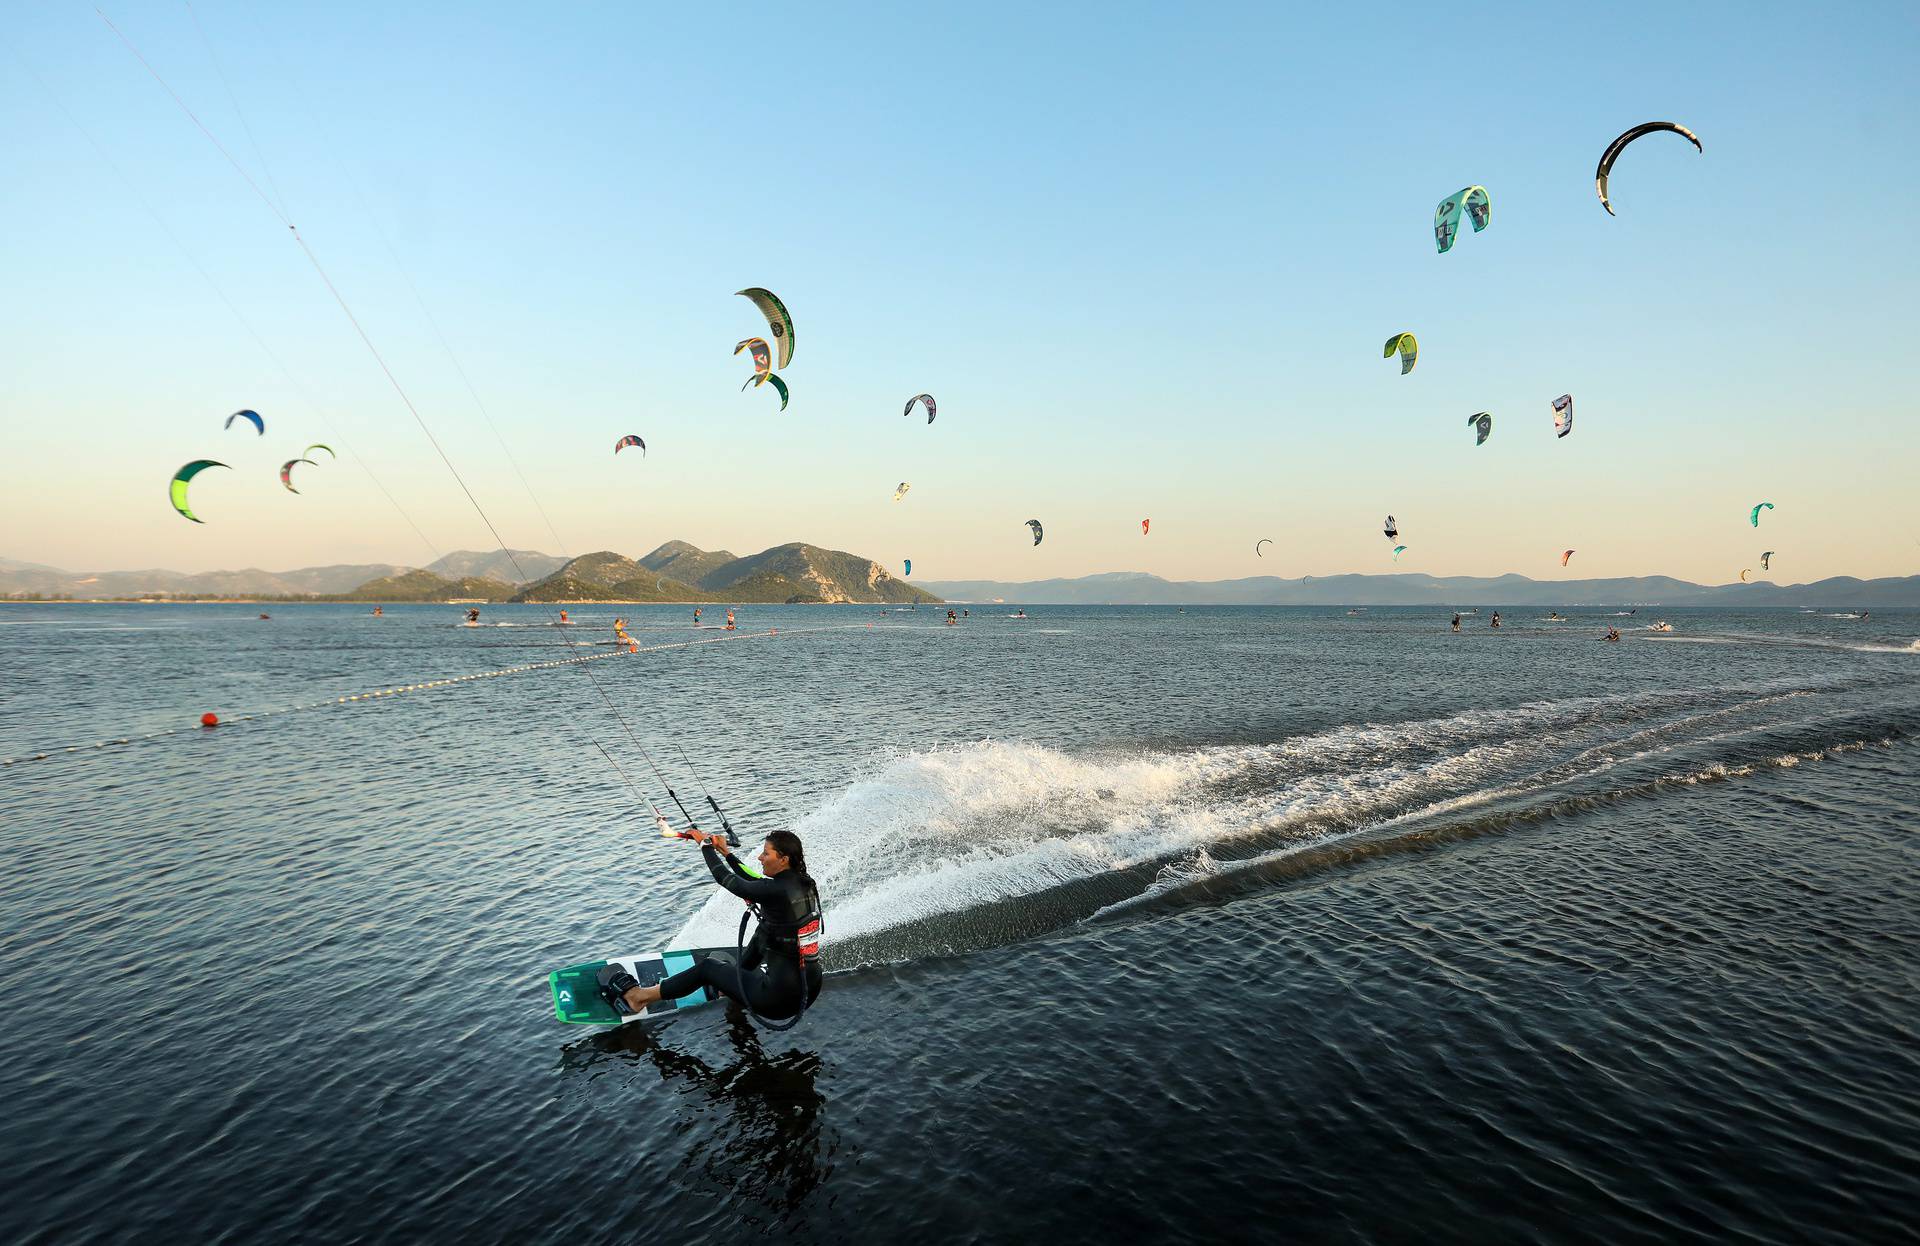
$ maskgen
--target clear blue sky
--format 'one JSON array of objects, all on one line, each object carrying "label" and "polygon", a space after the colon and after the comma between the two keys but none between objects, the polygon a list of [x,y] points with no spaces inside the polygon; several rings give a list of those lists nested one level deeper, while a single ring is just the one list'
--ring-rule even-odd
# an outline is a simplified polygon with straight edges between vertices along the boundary
[{"label": "clear blue sky", "polygon": [[[1666,573],[1718,583],[1774,548],[1779,581],[1917,572],[1913,205],[1920,200],[1920,7],[1804,6],[1081,6],[557,6],[202,3],[106,5],[105,10],[301,228],[511,543],[555,552],[644,551],[670,537],[742,553],[796,538],[914,565],[915,578],[1032,578],[1134,568],[1179,578],[1394,570],[1378,521],[1396,513],[1409,548],[1398,570],[1548,576]],[[9,167],[0,182],[0,451],[0,556],[84,569],[407,562],[491,542],[282,225],[85,3],[27,3],[0,26],[0,119]],[[788,412],[728,352],[763,326],[737,288],[778,291],[797,319]],[[1435,202],[1469,182],[1491,189],[1493,225],[1437,256],[1430,231]],[[1688,124],[1706,148],[1654,134],[1620,159],[1609,219],[1593,196],[1593,164],[1616,132],[1652,118]],[[351,457],[312,472],[297,499],[277,484],[279,462],[316,439],[356,452],[426,534],[418,537]],[[409,277],[449,339],[560,535],[547,532],[408,288]],[[242,469],[201,478],[194,526],[166,507],[170,471],[200,456]],[[1404,379],[1379,347],[1399,329],[1420,335],[1420,366]],[[290,382],[197,271],[201,266],[296,377]],[[1549,402],[1576,394],[1575,434],[1553,439]],[[219,426],[242,405],[267,415],[266,439]],[[940,399],[935,426],[899,412],[922,389]],[[1466,417],[1493,411],[1494,437],[1476,450]],[[628,431],[648,439],[647,459],[610,449]]]}]

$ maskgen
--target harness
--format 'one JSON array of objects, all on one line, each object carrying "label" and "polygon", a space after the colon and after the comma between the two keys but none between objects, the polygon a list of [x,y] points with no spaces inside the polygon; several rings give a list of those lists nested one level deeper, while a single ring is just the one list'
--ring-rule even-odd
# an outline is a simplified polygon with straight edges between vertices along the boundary
[{"label": "harness", "polygon": [[[817,963],[823,927],[823,915],[816,887],[809,881],[806,887],[807,910],[797,919],[785,920],[772,917],[766,913],[762,905],[749,901],[741,919],[736,940],[736,981],[741,1002],[753,1019],[769,1032],[783,1032],[796,1026],[803,1017],[810,1003],[806,971],[809,965]],[[776,1022],[762,1016],[754,1009],[744,983],[744,948],[750,918],[756,920],[760,929],[774,939],[791,943],[797,951],[797,966],[800,972],[800,1009],[786,1022]]]}]

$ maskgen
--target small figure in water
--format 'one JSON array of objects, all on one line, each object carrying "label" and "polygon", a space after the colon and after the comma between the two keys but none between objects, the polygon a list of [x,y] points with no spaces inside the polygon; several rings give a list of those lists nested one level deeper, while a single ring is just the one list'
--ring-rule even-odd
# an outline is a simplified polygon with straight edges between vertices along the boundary
[{"label": "small figure in water", "polygon": [[1609,626],[1605,638],[1608,642],[1619,642],[1621,639],[1621,634],[1619,630],[1616,626]]},{"label": "small figure in water", "polygon": [[733,609],[729,608],[726,613],[725,630],[736,630],[735,617],[735,613]]},{"label": "small figure in water", "polygon": [[1028,617],[1024,609],[1020,609],[1013,617],[1023,619]]},{"label": "small figure in water", "polygon": [[569,624],[571,621],[566,610],[562,608],[559,612],[559,622],[562,624]]},{"label": "small figure in water", "polygon": [[263,612],[258,615],[259,620],[270,620],[271,616],[268,614]]},{"label": "small figure in water", "polygon": [[970,610],[964,608],[961,612],[962,618],[970,617]]},{"label": "small figure in water", "polygon": [[953,626],[957,625],[958,617],[954,610],[950,609],[947,611],[946,622],[947,626]]},{"label": "small figure in water", "polygon": [[625,618],[615,617],[613,624],[616,641],[626,641],[631,643],[631,638],[627,635]]},{"label": "small figure in water", "polygon": [[480,611],[478,607],[470,607],[466,613],[466,622],[470,624],[477,624],[480,617]]},{"label": "small figure in water", "polygon": [[1866,621],[1870,616],[1870,611],[1865,611],[1863,610],[1860,615],[1860,621]]},{"label": "small figure in water", "polygon": [[1564,621],[1561,615],[1556,611],[1551,611],[1548,617],[1548,621]]},{"label": "small figure in water", "polygon": [[1501,627],[1501,616],[1498,611],[1494,611],[1491,616],[1490,623],[1491,627],[1497,629]]},{"label": "small figure in water", "polygon": [[693,624],[699,627],[701,616],[701,609],[696,606],[693,611]]},{"label": "small figure in water", "polygon": [[1456,633],[1460,632],[1462,624],[1461,615],[1457,613],[1452,617],[1451,624],[1451,630]]},{"label": "small figure in water", "polygon": [[704,986],[743,1004],[757,1017],[778,1021],[797,1016],[817,997],[824,980],[818,960],[821,929],[821,908],[817,888],[807,872],[801,839],[792,831],[780,830],[768,836],[758,856],[761,877],[753,877],[733,856],[723,834],[687,836],[702,844],[703,858],[718,884],[747,902],[760,921],[737,966],[730,954],[703,955],[690,967],[652,986],[642,986],[625,970],[611,965],[601,971],[600,993],[618,1012],[628,1016],[664,999],[679,999]]},{"label": "small figure in water", "polygon": [[376,605],[371,612],[373,616],[378,617],[383,616],[383,607],[379,605]]}]

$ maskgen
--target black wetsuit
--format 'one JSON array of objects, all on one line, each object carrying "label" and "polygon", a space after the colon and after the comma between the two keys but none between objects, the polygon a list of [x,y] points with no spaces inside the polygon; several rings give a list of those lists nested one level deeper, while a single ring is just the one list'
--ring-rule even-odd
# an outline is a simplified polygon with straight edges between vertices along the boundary
[{"label": "black wetsuit", "polygon": [[[819,993],[824,978],[817,959],[818,929],[817,895],[810,880],[790,870],[772,878],[756,878],[746,873],[732,856],[723,856],[709,845],[702,846],[703,857],[719,885],[756,905],[764,918],[745,947],[738,973],[731,956],[703,956],[691,967],[661,982],[663,999],[677,999],[705,986],[749,1006],[754,1013],[777,1021],[793,1016],[802,1009],[802,994],[809,1005]],[[803,960],[802,943],[809,949]],[[740,998],[743,985],[748,997]]]}]

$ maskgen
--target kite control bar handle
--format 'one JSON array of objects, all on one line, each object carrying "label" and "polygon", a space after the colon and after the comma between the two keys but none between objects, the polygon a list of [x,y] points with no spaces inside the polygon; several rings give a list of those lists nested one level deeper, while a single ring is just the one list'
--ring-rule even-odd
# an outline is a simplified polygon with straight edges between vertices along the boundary
[{"label": "kite control bar handle", "polygon": [[[675,830],[663,826],[660,833],[663,838],[691,840],[704,839],[703,835],[694,830]],[[729,845],[736,848],[740,845],[738,838],[729,830],[726,835]]]}]

